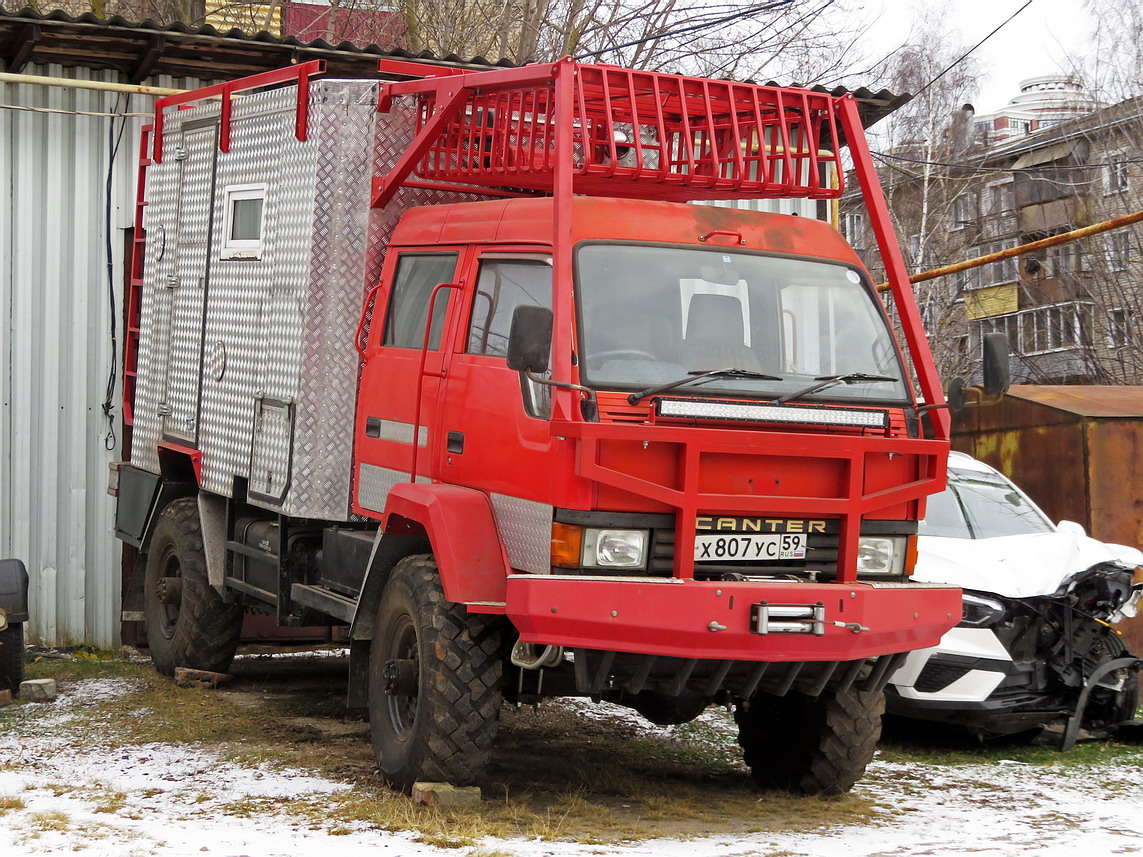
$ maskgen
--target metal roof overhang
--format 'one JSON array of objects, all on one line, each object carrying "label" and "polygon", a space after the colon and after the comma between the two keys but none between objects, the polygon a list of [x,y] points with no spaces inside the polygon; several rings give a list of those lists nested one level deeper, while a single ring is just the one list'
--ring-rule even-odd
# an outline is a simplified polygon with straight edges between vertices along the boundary
[{"label": "metal roof overhang", "polygon": [[1076,145],[1076,141],[1065,141],[1028,151],[1021,155],[1012,166],[1012,169],[1022,169],[1063,160],[1073,155]]},{"label": "metal roof overhang", "polygon": [[[514,66],[509,60],[490,61],[481,57],[463,58],[453,54],[441,57],[425,52],[414,54],[400,49],[386,50],[375,44],[362,47],[349,42],[332,45],[321,39],[305,42],[291,36],[280,37],[264,31],[251,35],[236,29],[223,33],[211,26],[191,27],[181,23],[161,24],[149,19],[136,23],[117,16],[103,19],[89,13],[74,17],[59,10],[44,14],[27,7],[17,12],[0,12],[0,71],[18,72],[29,63],[117,70],[128,83],[139,83],[153,74],[213,80],[228,80],[316,59],[325,60],[329,77],[379,78],[378,60],[385,57],[475,69]],[[861,120],[866,128],[885,117],[912,98],[908,95],[896,95],[884,89],[876,92],[863,87],[854,90],[817,86],[812,89],[836,96],[852,93],[858,103]]]}]

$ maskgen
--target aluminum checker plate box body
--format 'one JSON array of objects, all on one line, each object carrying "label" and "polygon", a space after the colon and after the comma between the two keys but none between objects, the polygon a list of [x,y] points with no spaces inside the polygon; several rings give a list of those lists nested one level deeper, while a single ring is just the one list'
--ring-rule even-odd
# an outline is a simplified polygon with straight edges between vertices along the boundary
[{"label": "aluminum checker plate box body", "polygon": [[[377,113],[377,81],[324,80],[311,83],[308,139],[295,139],[296,86],[255,93],[233,101],[229,153],[218,151],[219,103],[168,112],[162,161],[148,167],[144,226],[147,232],[132,463],[158,474],[160,445],[197,449],[201,454],[201,489],[231,497],[236,476],[248,480],[248,501],[286,515],[338,521],[351,519],[352,461],[359,360],[353,341],[365,294],[379,278],[384,247],[402,211],[413,205],[459,201],[459,194],[407,189],[382,211],[370,210],[370,179],[386,171],[406,149],[413,136],[412,105],[399,105],[387,114]],[[260,247],[228,251],[235,198],[262,196]]]}]

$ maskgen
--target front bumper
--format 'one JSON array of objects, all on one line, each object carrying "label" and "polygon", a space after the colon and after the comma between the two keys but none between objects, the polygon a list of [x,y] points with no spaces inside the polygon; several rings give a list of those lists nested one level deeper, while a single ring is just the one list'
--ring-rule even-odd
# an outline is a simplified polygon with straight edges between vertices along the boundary
[{"label": "front bumper", "polygon": [[[785,581],[715,581],[594,578],[515,574],[507,580],[506,613],[526,643],[682,658],[781,662],[802,661],[850,661],[934,646],[961,617],[961,589],[923,584],[814,584]],[[757,633],[752,630],[752,606],[764,602],[770,605],[822,605],[825,623],[821,633]]]}]

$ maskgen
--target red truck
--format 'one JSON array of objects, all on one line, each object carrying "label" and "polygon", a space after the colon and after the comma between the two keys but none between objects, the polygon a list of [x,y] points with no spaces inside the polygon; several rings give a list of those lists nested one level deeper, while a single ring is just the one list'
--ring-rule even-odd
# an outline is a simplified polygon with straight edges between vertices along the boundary
[{"label": "red truck", "polygon": [[[909,582],[924,497],[944,486],[949,418],[852,97],[565,62],[484,71],[383,60],[384,80],[325,80],[318,62],[162,99],[143,141],[126,359],[125,419],[132,428],[131,459],[114,467],[118,535],[140,553],[123,616],[144,620],[155,667],[225,670],[238,644],[244,611],[271,612],[281,625],[348,625],[351,704],[368,705],[381,774],[397,788],[422,780],[477,782],[492,750],[501,704],[573,695],[628,705],[658,724],[687,722],[712,702],[734,705],[746,761],[759,783],[817,794],[849,790],[873,755],[886,681],[908,651],[932,645],[961,618],[960,590]],[[831,225],[810,218],[689,204],[693,200],[838,197],[842,191],[841,147],[848,145],[890,277],[903,346],[861,261]]]}]

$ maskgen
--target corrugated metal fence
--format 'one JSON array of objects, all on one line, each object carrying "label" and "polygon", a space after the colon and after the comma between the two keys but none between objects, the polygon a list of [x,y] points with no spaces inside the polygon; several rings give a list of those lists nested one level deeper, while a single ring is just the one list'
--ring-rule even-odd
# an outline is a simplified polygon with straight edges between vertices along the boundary
[{"label": "corrugated metal fence", "polygon": [[[32,579],[30,637],[52,643],[84,642],[106,647],[119,644],[120,548],[113,534],[113,501],[105,493],[108,463],[120,457],[121,367],[110,338],[113,318],[122,343],[125,230],[132,225],[139,132],[146,119],[77,114],[150,113],[153,97],[0,82],[0,360],[0,556],[23,559]],[[118,74],[53,66],[29,66],[23,73],[89,80],[119,81]],[[110,399],[115,411],[114,435],[103,410],[112,363],[116,365],[116,383]],[[198,87],[199,81],[154,78],[148,85],[182,88]]]}]

